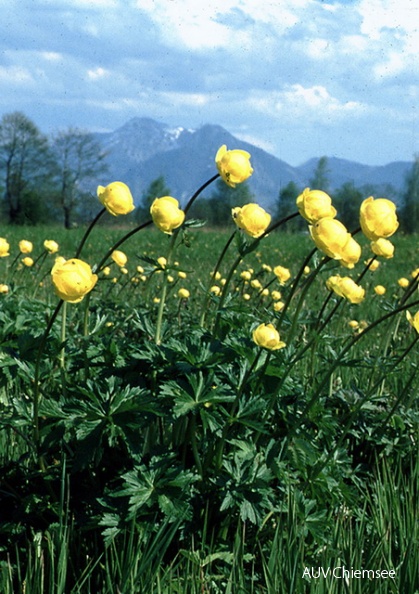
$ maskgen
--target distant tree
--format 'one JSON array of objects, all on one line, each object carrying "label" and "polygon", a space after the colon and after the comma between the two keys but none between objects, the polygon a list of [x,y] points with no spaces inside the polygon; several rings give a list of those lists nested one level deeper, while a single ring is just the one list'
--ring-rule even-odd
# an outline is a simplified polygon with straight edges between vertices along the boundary
[{"label": "distant tree", "polygon": [[358,188],[356,188],[352,182],[346,182],[335,192],[333,203],[338,212],[337,218],[343,222],[349,231],[353,231],[359,227],[359,211],[361,203],[365,197],[362,191]]},{"label": "distant tree", "polygon": [[56,172],[57,199],[63,214],[63,220],[65,228],[70,228],[72,224],[74,215],[77,210],[85,201],[85,190],[83,186],[89,179],[96,178],[107,171],[107,167],[104,161],[106,155],[101,148],[100,144],[95,140],[92,134],[76,128],[71,127],[59,132],[53,139],[53,148],[57,167]]},{"label": "distant tree", "polygon": [[140,221],[146,220],[150,218],[150,208],[155,198],[159,198],[165,196],[171,196],[171,190],[167,187],[164,176],[160,174],[160,176],[152,181],[148,187],[144,192],[141,198],[141,202],[137,209],[137,219]]},{"label": "distant tree", "polygon": [[316,189],[328,192],[330,185],[329,175],[330,171],[328,168],[328,160],[326,156],[322,156],[318,161],[317,165],[312,177],[309,181],[309,187],[312,189]]},{"label": "distant tree", "polygon": [[411,169],[406,178],[406,186],[401,214],[401,221],[405,232],[410,233],[419,232],[419,155],[416,155]]},{"label": "distant tree", "polygon": [[52,178],[54,162],[47,137],[43,135],[32,121],[20,112],[13,112],[3,116],[0,122],[0,172],[3,178],[4,198],[5,207],[10,223],[18,224],[24,221],[25,200],[28,207],[28,197],[37,194],[45,200],[46,193],[42,190],[47,188]]},{"label": "distant tree", "polygon": [[[275,206],[274,217],[278,221],[296,212],[297,212],[296,199],[301,192],[297,185],[292,181],[291,181],[281,189],[279,193],[277,202]],[[284,230],[295,229],[293,230],[301,229],[305,227],[304,219],[300,218],[297,218],[282,225],[280,229]]]}]

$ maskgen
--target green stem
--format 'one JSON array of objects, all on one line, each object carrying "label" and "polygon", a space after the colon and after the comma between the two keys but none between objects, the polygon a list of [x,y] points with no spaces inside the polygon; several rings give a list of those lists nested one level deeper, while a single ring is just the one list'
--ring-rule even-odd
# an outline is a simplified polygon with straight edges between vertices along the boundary
[{"label": "green stem", "polygon": [[65,351],[66,329],[67,307],[67,302],[64,302],[63,306],[61,326],[61,345],[60,358],[59,356],[60,361],[60,365],[61,369],[65,369]]},{"label": "green stem", "polygon": [[224,247],[219,257],[211,276],[210,282],[208,286],[207,290],[204,295],[204,301],[202,307],[202,311],[200,321],[200,326],[203,327],[205,322],[205,318],[208,306],[210,299],[210,288],[225,256],[237,232],[237,229],[235,229],[229,238]]},{"label": "green stem", "polygon": [[207,186],[208,186],[214,181],[220,177],[220,173],[217,173],[203,184],[198,189],[192,196],[189,200],[183,211],[186,215],[188,211],[196,199]]},{"label": "green stem", "polygon": [[[163,317],[164,310],[167,293],[168,282],[167,279],[167,271],[163,270],[164,274],[163,283],[158,312],[156,325],[155,340],[156,345],[161,343],[161,337]],[[170,245],[167,256],[167,260],[166,267],[170,266],[178,233],[176,231],[172,233]]]},{"label": "green stem", "polygon": [[106,208],[103,208],[96,216],[91,222],[84,235],[79,245],[75,255],[75,258],[79,258],[80,255],[83,247],[94,226],[107,210]]}]

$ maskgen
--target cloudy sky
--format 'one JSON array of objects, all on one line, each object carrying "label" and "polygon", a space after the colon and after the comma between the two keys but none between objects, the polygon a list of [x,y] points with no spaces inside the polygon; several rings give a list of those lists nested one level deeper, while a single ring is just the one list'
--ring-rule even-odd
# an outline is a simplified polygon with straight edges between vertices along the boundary
[{"label": "cloudy sky", "polygon": [[21,110],[46,134],[70,126],[99,131],[113,130],[135,116],[145,116],[176,126],[195,128],[206,123],[219,124],[238,137],[258,145],[293,165],[324,155],[340,157],[368,164],[383,164],[398,160],[411,160],[418,151],[419,49],[419,0],[0,0],[2,31],[0,38],[0,115]]}]

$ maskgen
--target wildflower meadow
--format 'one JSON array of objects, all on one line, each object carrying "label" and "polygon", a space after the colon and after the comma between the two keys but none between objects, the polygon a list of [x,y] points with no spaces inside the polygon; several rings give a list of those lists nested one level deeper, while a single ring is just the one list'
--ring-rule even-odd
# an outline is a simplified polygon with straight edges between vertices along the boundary
[{"label": "wildflower meadow", "polygon": [[[366,196],[360,208],[358,229],[346,229],[330,196],[320,189],[306,188],[297,198],[294,213],[278,221],[255,202],[233,208],[224,230],[208,230],[204,221],[191,218],[188,211],[204,189],[220,178],[233,189],[254,174],[248,152],[222,146],[214,157],[214,173],[183,206],[174,196],[156,196],[148,217],[136,225],[123,225],[124,216],[135,209],[131,191],[121,180],[97,188],[97,215],[89,226],[70,230],[56,227],[6,227],[0,234],[0,591],[5,594],[291,594],[413,594],[419,592],[418,451],[419,248],[416,235],[400,234],[396,205],[386,198]],[[306,230],[292,233],[292,221],[303,218]],[[121,225],[105,225],[114,216]]]}]

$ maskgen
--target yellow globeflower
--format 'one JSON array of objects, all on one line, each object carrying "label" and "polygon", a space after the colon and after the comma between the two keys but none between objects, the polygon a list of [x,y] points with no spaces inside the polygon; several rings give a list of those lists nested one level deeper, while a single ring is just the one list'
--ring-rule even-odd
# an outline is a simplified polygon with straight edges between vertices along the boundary
[{"label": "yellow globeflower", "polygon": [[384,295],[386,293],[386,289],[384,286],[380,285],[376,285],[374,288],[375,293],[380,296]]},{"label": "yellow globeflower", "polygon": [[43,244],[45,249],[51,254],[55,253],[59,250],[59,246],[58,243],[53,240],[45,240]]},{"label": "yellow globeflower", "polygon": [[7,294],[9,291],[9,286],[5,284],[0,284],[0,294]]},{"label": "yellow globeflower", "polygon": [[5,238],[0,238],[0,257],[5,257],[9,256],[9,252],[10,246],[8,242]]},{"label": "yellow globeflower", "polygon": [[345,298],[352,303],[357,304],[363,300],[365,296],[365,289],[357,284],[349,277],[340,277],[339,274],[331,277],[326,281],[326,285],[329,290],[333,290],[338,296]]},{"label": "yellow globeflower", "polygon": [[378,260],[370,258],[363,263],[367,266],[368,266],[369,271],[375,272],[379,267],[380,265],[380,263]]},{"label": "yellow globeflower", "polygon": [[22,259],[22,263],[27,267],[32,267],[34,263],[33,259],[30,257],[28,256]]},{"label": "yellow globeflower", "polygon": [[411,273],[411,277],[414,279],[415,279],[419,278],[419,268],[414,269]]},{"label": "yellow globeflower", "polygon": [[286,346],[284,342],[280,340],[280,336],[278,332],[272,324],[261,324],[252,332],[253,341],[260,347],[265,348],[271,350],[277,350],[282,348]]},{"label": "yellow globeflower", "polygon": [[389,259],[393,257],[395,248],[393,244],[388,239],[380,238],[375,241],[371,241],[371,250],[375,255]]},{"label": "yellow globeflower", "polygon": [[351,328],[355,330],[359,328],[359,322],[356,320],[350,320],[348,323],[348,324]]},{"label": "yellow globeflower", "polygon": [[188,299],[190,296],[190,291],[185,288],[180,288],[177,294],[180,299]]},{"label": "yellow globeflower", "polygon": [[396,205],[390,200],[383,198],[374,199],[372,196],[363,201],[360,208],[360,222],[362,230],[365,236],[372,241],[382,238],[387,238],[394,234],[399,225],[396,213]]},{"label": "yellow globeflower", "polygon": [[27,254],[31,253],[33,249],[33,243],[27,240],[22,240],[20,241],[19,242],[19,249],[22,254]]},{"label": "yellow globeflower", "polygon": [[361,254],[361,247],[351,235],[348,240],[341,250],[341,259],[340,261],[342,265],[349,269],[353,268],[355,264],[359,261]]},{"label": "yellow globeflower", "polygon": [[318,248],[328,256],[334,259],[342,260],[342,251],[350,239],[352,237],[344,225],[339,221],[333,218],[328,217],[319,220],[318,222],[308,227],[313,240]]},{"label": "yellow globeflower", "polygon": [[250,154],[246,151],[238,149],[231,150],[227,150],[226,145],[222,145],[218,150],[215,158],[215,162],[220,175],[225,182],[231,187],[235,187],[236,184],[241,183],[250,177],[253,172],[250,162]]},{"label": "yellow globeflower", "polygon": [[257,238],[261,236],[268,228],[271,221],[271,215],[268,213],[261,207],[257,204],[253,203],[249,203],[241,207],[236,207],[232,209],[232,217],[238,227],[243,230],[252,237]]},{"label": "yellow globeflower", "polygon": [[128,259],[125,253],[119,250],[114,250],[111,255],[111,259],[121,268],[125,266],[128,260]]},{"label": "yellow globeflower", "polygon": [[240,272],[240,278],[245,281],[250,281],[252,274],[247,270]]},{"label": "yellow globeflower", "polygon": [[284,302],[280,301],[276,301],[275,303],[274,301],[273,307],[274,311],[279,312],[284,308],[285,304]]},{"label": "yellow globeflower", "polygon": [[162,231],[168,234],[172,234],[173,230],[181,226],[185,218],[185,213],[180,209],[178,200],[170,196],[165,196],[160,198],[156,198],[152,204],[150,211],[154,224]]},{"label": "yellow globeflower", "polygon": [[281,299],[282,295],[280,291],[274,290],[271,292],[271,296],[274,301],[279,301]]},{"label": "yellow globeflower", "polygon": [[305,188],[303,192],[297,197],[296,203],[300,214],[310,223],[314,223],[323,218],[334,218],[337,213],[336,209],[332,206],[332,200],[328,194],[320,190],[310,190],[310,188]]},{"label": "yellow globeflower", "polygon": [[407,288],[409,285],[409,280],[407,278],[403,277],[401,278],[399,278],[398,281],[397,280],[399,286],[403,288]]},{"label": "yellow globeflower", "polygon": [[97,195],[99,200],[112,216],[124,215],[132,212],[135,208],[134,202],[129,188],[124,182],[115,181],[105,187],[100,185],[97,188]]},{"label": "yellow globeflower", "polygon": [[218,286],[216,285],[214,285],[210,288],[210,292],[216,296],[220,295],[221,292],[221,288]]},{"label": "yellow globeflower", "polygon": [[408,321],[416,331],[417,332],[419,333],[419,310],[413,317],[408,310],[407,312],[406,310],[406,317]]},{"label": "yellow globeflower", "polygon": [[96,274],[93,274],[91,268],[88,264],[81,260],[74,258],[63,262],[59,260],[54,266],[51,272],[53,284],[57,295],[62,299],[71,303],[75,303],[79,302],[92,290],[96,283],[98,278]]},{"label": "yellow globeflower", "polygon": [[291,275],[291,273],[289,269],[278,265],[278,266],[274,267],[273,271],[277,278],[280,283],[283,284],[290,279]]}]

